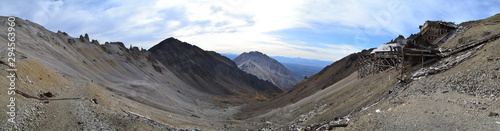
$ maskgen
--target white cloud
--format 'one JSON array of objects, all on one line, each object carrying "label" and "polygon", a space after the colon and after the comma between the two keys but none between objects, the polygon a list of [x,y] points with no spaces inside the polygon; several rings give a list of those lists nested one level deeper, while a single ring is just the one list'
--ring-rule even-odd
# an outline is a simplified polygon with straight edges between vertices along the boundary
[{"label": "white cloud", "polygon": [[426,0],[422,1],[374,0],[356,0],[352,1],[332,0],[250,0],[206,0],[196,1],[188,0],[184,1],[174,0],[150,0],[138,1],[134,0],[86,1],[62,1],[42,0],[38,1],[18,0],[0,5],[0,15],[13,15],[28,19],[38,23],[53,31],[59,30],[68,32],[72,36],[88,33],[92,39],[97,39],[102,42],[107,41],[122,41],[128,44],[138,45],[148,49],[163,39],[173,36],[206,49],[221,52],[239,53],[254,50],[258,50],[271,55],[310,58],[326,60],[337,60],[344,56],[361,49],[352,45],[348,42],[333,43],[329,41],[314,42],[301,40],[297,45],[284,42],[290,37],[302,37],[296,35],[288,36],[278,35],[272,32],[301,28],[310,31],[295,33],[299,35],[312,32],[329,37],[339,37],[334,34],[353,34],[355,40],[370,42],[365,44],[378,45],[381,41],[371,40],[374,36],[379,37],[395,37],[400,34],[407,36],[419,29],[418,25],[429,19],[434,20],[446,20],[458,22],[486,17],[500,11],[500,1],[442,1]]},{"label": "white cloud", "polygon": [[[339,45],[323,44],[322,43],[323,47],[317,47],[309,46],[308,47],[309,43],[303,43],[303,45],[294,45],[283,42],[277,36],[269,35],[253,32],[246,32],[242,33],[208,33],[199,35],[184,37],[179,37],[180,40],[187,40],[186,42],[196,45],[203,49],[208,50],[215,50],[220,52],[231,53],[235,53],[237,54],[245,52],[257,50],[272,56],[278,56],[299,57],[304,58],[325,60],[330,61],[337,60],[343,57],[347,54],[362,50],[358,48],[350,45]],[[227,40],[228,38],[233,40]]]},{"label": "white cloud", "polygon": [[167,28],[175,28],[181,25],[181,22],[179,21],[173,20],[175,21],[168,21],[166,25]]}]

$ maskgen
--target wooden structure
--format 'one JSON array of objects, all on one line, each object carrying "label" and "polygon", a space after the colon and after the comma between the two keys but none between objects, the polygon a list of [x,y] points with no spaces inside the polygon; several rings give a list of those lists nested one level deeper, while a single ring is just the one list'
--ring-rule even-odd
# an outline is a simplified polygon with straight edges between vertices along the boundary
[{"label": "wooden structure", "polygon": [[377,48],[372,50],[369,54],[367,53],[361,55],[360,58],[359,64],[362,65],[358,70],[359,75],[357,76],[360,78],[375,74],[382,71],[395,67],[397,68],[402,60],[403,43],[388,43],[382,45]]},{"label": "wooden structure", "polygon": [[419,33],[410,35],[411,36],[407,38],[410,42],[409,41],[411,47],[409,48],[435,48],[440,43],[444,43],[443,39],[444,40],[447,39],[452,33],[457,27],[454,23],[449,22],[437,21],[426,21],[423,25],[419,26],[420,30],[420,32]]},{"label": "wooden structure", "polygon": [[426,21],[424,25],[419,26],[420,30],[419,34],[413,34],[409,37],[405,39],[401,34],[400,36],[388,43],[380,45],[379,47],[375,49],[369,54],[362,55],[359,63],[361,66],[358,71],[360,78],[364,77],[392,68],[396,67],[397,69],[401,69],[401,74],[404,74],[405,67],[419,66],[422,67],[426,64],[440,57],[442,53],[435,49],[439,43],[443,43],[450,37],[457,28],[455,24],[450,22],[436,21]]},{"label": "wooden structure", "polygon": [[363,54],[358,57],[360,57],[358,62],[359,62],[360,67],[358,69],[358,78],[363,78],[367,76],[372,75],[375,73],[376,67],[374,62],[372,61],[371,56],[370,54]]}]

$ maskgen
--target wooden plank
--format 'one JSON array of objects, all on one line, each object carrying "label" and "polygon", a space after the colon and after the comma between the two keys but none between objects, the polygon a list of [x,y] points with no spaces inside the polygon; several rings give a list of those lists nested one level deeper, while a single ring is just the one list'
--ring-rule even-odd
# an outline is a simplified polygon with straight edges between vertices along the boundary
[{"label": "wooden plank", "polygon": [[442,53],[438,55],[442,57],[447,57],[456,53],[464,51],[477,46],[488,42],[493,41],[499,38],[500,36],[500,34],[497,34],[493,36],[488,38],[482,39],[478,41],[470,43],[471,44],[464,45],[455,49],[452,51],[448,53]]},{"label": "wooden plank", "polygon": [[404,53],[405,56],[419,56],[432,57],[437,57],[437,55],[433,54],[418,54],[408,53]]},{"label": "wooden plank", "polygon": [[404,48],[404,51],[407,52],[425,52],[430,53],[433,51],[431,50],[420,49],[412,48]]},{"label": "wooden plank", "polygon": [[376,66],[381,67],[391,67],[393,66],[382,64],[375,64]]}]

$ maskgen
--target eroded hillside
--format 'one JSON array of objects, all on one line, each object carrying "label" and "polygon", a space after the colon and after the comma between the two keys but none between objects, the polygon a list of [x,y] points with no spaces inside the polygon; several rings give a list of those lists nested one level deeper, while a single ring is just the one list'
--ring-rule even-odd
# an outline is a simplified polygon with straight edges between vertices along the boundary
[{"label": "eroded hillside", "polygon": [[[120,42],[106,42],[102,45],[96,40],[91,40],[87,34],[78,38],[74,38],[61,31],[54,33],[37,24],[17,17],[15,21],[16,45],[16,62],[17,94],[13,96],[16,100],[17,115],[16,125],[2,120],[2,128],[8,129],[31,130],[60,130],[64,129],[113,130],[122,130],[145,129],[162,130],[176,128],[197,128],[212,129],[223,128],[227,124],[238,105],[251,101],[270,98],[283,91],[272,84],[245,73],[237,68],[234,62],[216,53],[202,50],[192,45],[171,38],[161,42],[159,49],[153,48],[149,51],[135,47],[127,48]],[[6,61],[8,50],[6,35],[1,33],[0,51],[2,75],[7,76],[7,69],[11,68]],[[0,17],[0,32],[7,32],[8,22],[7,17]],[[8,103],[9,97],[3,90],[1,94],[2,103]],[[186,63],[168,61],[170,60],[182,60]],[[7,79],[1,79],[1,83],[9,83]],[[8,118],[7,114],[2,113],[1,118]],[[7,107],[0,110],[7,113]]]},{"label": "eroded hillside", "polygon": [[[340,73],[326,73],[332,67],[327,67],[323,71],[300,83],[291,91],[273,100],[244,107],[243,112],[237,115],[244,119],[259,121],[266,121],[273,124],[259,124],[260,129],[290,130],[294,129],[323,130],[447,130],[495,130],[500,128],[500,118],[498,114],[500,105],[498,101],[500,96],[500,66],[499,37],[500,15],[496,15],[489,18],[460,24],[456,30],[449,33],[445,39],[437,39],[444,43],[438,43],[436,48],[442,50],[441,58],[435,59],[429,59],[422,65],[419,61],[405,64],[404,73],[401,75],[401,68],[392,67],[363,77],[355,70],[347,72],[348,76],[336,81],[330,77]],[[254,115],[244,111],[254,110],[263,115]],[[331,65],[353,58],[353,54]],[[332,79],[317,83],[312,82],[327,78]],[[293,99],[303,95],[302,99]],[[303,91],[294,91],[299,89]]]}]

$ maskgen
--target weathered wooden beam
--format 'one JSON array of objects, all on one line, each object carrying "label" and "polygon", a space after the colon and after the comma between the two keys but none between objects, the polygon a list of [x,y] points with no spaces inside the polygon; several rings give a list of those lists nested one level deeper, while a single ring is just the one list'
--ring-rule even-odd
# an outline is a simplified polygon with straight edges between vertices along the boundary
[{"label": "weathered wooden beam", "polygon": [[391,67],[393,66],[382,64],[376,64],[376,66],[381,67]]},{"label": "weathered wooden beam", "polygon": [[422,49],[410,48],[404,48],[404,51],[407,52],[425,52],[430,53],[433,51],[431,50]]},{"label": "weathered wooden beam", "polygon": [[456,53],[464,51],[477,46],[488,42],[493,41],[499,38],[500,38],[500,34],[497,34],[491,37],[482,39],[478,41],[470,43],[466,45],[463,45],[452,51],[448,53],[440,53],[439,56],[443,57],[447,57]]},{"label": "weathered wooden beam", "polygon": [[435,54],[418,54],[408,53],[404,53],[405,56],[418,56],[433,57],[437,57],[437,55]]}]

